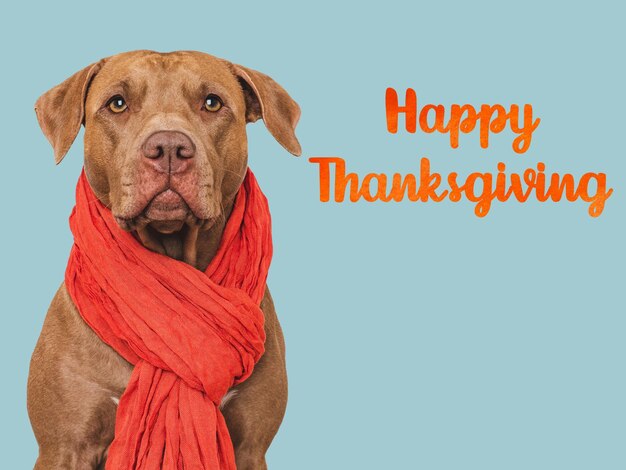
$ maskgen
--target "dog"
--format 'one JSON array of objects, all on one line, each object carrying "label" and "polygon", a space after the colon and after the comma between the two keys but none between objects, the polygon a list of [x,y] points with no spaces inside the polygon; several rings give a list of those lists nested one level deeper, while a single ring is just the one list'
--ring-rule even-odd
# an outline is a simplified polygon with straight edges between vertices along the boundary
[{"label": "dog", "polygon": [[[95,195],[110,209],[120,227],[134,234],[146,248],[177,259],[204,271],[219,247],[222,232],[247,168],[246,124],[262,118],[271,135],[289,152],[299,156],[302,150],[294,132],[301,113],[298,105],[279,84],[267,75],[207,54],[191,51],[170,52],[134,51],[107,57],[85,68],[39,97],[35,107],[40,128],[53,147],[56,164],[60,163],[84,124],[84,170]],[[31,360],[28,382],[28,413],[40,450],[34,469],[96,469],[105,467],[108,447],[113,439],[117,405],[131,374],[133,366],[102,342],[82,319],[63,284],[53,298]],[[284,339],[270,293],[267,289],[260,306],[265,316],[266,349],[249,379],[230,389],[220,405],[235,449],[238,470],[266,470],[265,454],[283,419],[287,400],[287,382]]]}]

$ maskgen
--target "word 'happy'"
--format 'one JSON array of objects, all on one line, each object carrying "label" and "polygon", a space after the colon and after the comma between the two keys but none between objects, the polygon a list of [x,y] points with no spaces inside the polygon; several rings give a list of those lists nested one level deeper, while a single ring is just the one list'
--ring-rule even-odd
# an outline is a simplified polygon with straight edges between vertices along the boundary
[{"label": "word 'happy'", "polygon": [[[512,132],[518,135],[512,142],[513,150],[517,153],[525,153],[531,145],[532,134],[539,124],[541,119],[533,119],[533,112],[531,104],[525,104],[521,116],[519,106],[515,104],[511,105],[508,111],[500,104],[491,105],[481,104],[479,112],[470,104],[461,105],[455,104],[451,105],[447,123],[445,123],[446,111],[443,105],[426,104],[419,112],[419,121],[420,129],[426,133],[432,133],[436,131],[442,133],[449,133],[450,144],[452,148],[458,148],[460,131],[468,135],[479,125],[480,144],[481,148],[488,148],[490,133],[499,133],[506,129],[507,123]],[[387,128],[390,133],[397,133],[398,125],[398,117],[400,113],[405,113],[406,131],[415,134],[418,120],[418,102],[416,92],[412,89],[406,89],[406,106],[399,106],[397,92],[392,88],[388,88],[385,97]],[[434,123],[430,126],[429,119],[434,114]]]},{"label": "word 'happy'", "polygon": [[[507,174],[505,162],[497,162],[497,174],[473,172],[463,180],[456,171],[445,175],[431,171],[429,158],[420,159],[419,177],[411,173],[404,175],[395,172],[390,178],[384,173],[369,173],[361,178],[355,173],[346,173],[346,162],[340,157],[310,157],[309,162],[319,165],[319,191],[320,202],[330,202],[332,193],[335,202],[344,202],[347,194],[350,202],[365,201],[399,202],[405,199],[415,202],[440,202],[446,199],[457,203],[464,197],[475,204],[474,214],[479,217],[484,217],[489,213],[493,201],[504,202],[512,198],[524,203],[533,195],[538,202],[552,201],[557,202],[564,197],[568,201],[582,200],[589,203],[588,214],[592,217],[597,217],[603,212],[606,200],[611,196],[613,189],[607,187],[606,174],[590,172],[583,174],[578,181],[571,174],[545,173],[546,165],[539,161],[534,168],[528,168],[521,173]],[[404,106],[399,105],[397,91],[389,87],[385,94],[385,103],[387,131],[392,134],[398,133],[399,114],[404,114],[405,128],[408,133],[415,133],[418,129],[427,134],[437,132],[448,135],[451,148],[459,148],[459,134],[468,134],[478,129],[480,145],[483,149],[488,148],[490,135],[504,131],[507,127],[516,136],[512,142],[512,149],[517,154],[524,154],[530,147],[533,134],[540,122],[540,118],[533,118],[533,106],[527,103],[522,107],[513,103],[508,110],[500,104],[491,105],[482,104],[478,109],[469,104],[462,105],[452,104],[447,112],[445,105],[426,104],[419,110],[417,95],[413,89],[406,89]]]}]

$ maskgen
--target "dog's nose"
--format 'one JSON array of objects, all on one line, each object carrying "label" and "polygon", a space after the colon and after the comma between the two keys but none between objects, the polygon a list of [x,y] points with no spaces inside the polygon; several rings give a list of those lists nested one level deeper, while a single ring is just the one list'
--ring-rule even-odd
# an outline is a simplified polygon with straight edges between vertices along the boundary
[{"label": "dog's nose", "polygon": [[176,173],[185,171],[190,165],[195,153],[195,147],[192,141],[186,134],[176,131],[159,131],[152,134],[147,138],[142,147],[143,154],[156,169],[161,172]]}]

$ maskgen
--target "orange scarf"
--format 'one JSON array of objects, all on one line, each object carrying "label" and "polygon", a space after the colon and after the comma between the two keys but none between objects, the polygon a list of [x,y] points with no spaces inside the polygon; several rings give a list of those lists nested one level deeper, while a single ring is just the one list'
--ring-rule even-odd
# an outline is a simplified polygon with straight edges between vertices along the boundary
[{"label": "orange scarf", "polygon": [[77,184],[76,205],[70,217],[74,243],[67,266],[65,284],[83,319],[106,344],[135,366],[128,385],[120,400],[116,418],[115,437],[109,449],[106,468],[118,470],[141,469],[232,470],[236,468],[232,443],[219,404],[230,387],[245,380],[264,351],[264,317],[259,305],[263,297],[272,253],[270,218],[267,202],[252,173],[248,170],[223,233],[220,248],[204,273],[187,264],[148,250],[130,234],[119,228],[110,211],[95,196],[83,171]]}]

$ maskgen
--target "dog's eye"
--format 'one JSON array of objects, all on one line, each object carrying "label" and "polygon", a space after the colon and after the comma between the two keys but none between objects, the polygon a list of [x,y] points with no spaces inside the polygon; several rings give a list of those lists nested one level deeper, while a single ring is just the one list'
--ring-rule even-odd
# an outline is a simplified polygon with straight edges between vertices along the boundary
[{"label": "dog's eye", "polygon": [[110,99],[107,105],[110,110],[115,113],[120,113],[126,110],[127,109],[127,105],[123,97],[122,97],[118,95]]},{"label": "dog's eye", "polygon": [[221,100],[218,96],[213,94],[209,94],[206,99],[204,105],[205,109],[211,112],[215,112],[219,110],[222,106],[223,104]]}]

